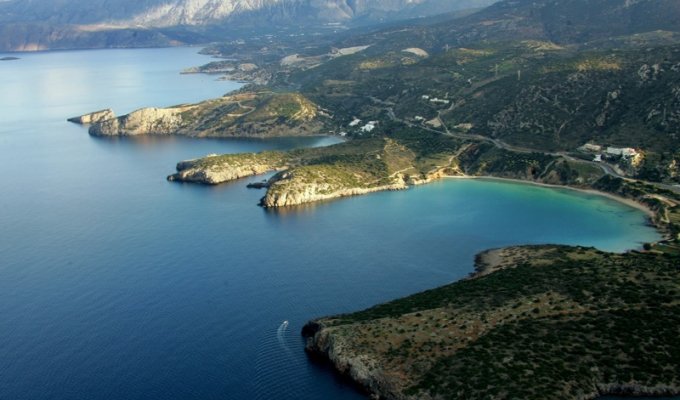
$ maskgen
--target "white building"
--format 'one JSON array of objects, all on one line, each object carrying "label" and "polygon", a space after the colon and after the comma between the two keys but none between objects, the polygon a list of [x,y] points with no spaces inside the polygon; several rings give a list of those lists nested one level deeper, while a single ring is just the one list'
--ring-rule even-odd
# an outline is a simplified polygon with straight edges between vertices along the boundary
[{"label": "white building", "polygon": [[377,125],[377,121],[370,121],[362,127],[361,126],[361,131],[364,132],[368,133],[375,129],[376,125]]},{"label": "white building", "polygon": [[630,148],[629,148],[628,148],[606,147],[608,148],[604,151],[609,155],[619,155],[626,158],[635,157],[638,153],[636,149]]},{"label": "white building", "polygon": [[361,120],[356,118],[351,122],[349,123],[349,127],[354,127],[360,124],[361,122]]},{"label": "white building", "polygon": [[448,100],[436,98],[432,98],[431,100],[430,98],[430,102],[435,103],[445,104],[449,104],[451,102]]},{"label": "white building", "polygon": [[579,149],[583,151],[594,152],[601,152],[602,150],[602,146],[590,143],[587,143],[582,146]]}]

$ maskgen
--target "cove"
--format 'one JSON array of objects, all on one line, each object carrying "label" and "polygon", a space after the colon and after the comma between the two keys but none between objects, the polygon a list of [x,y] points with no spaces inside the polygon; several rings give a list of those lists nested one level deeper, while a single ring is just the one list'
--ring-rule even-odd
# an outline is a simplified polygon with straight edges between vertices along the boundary
[{"label": "cove", "polygon": [[379,193],[284,210],[264,210],[256,205],[263,192],[244,188],[246,183],[263,179],[259,177],[214,187],[168,183],[164,180],[177,161],[213,153],[256,151],[333,144],[335,139],[322,137],[268,140],[192,140],[180,138],[95,139],[82,128],[64,121],[67,117],[110,106],[119,114],[144,105],[169,105],[216,96],[238,87],[235,83],[213,81],[215,77],[177,74],[182,68],[210,61],[191,48],[35,53],[0,66],[0,153],[4,167],[0,217],[0,398],[21,399],[275,399],[364,399],[329,371],[307,361],[298,331],[309,318],[354,310],[461,279],[471,273],[474,254],[487,248],[526,243],[557,243],[595,246],[603,250],[622,251],[659,238],[641,212],[606,198],[569,191],[490,181],[446,180],[400,192]]}]

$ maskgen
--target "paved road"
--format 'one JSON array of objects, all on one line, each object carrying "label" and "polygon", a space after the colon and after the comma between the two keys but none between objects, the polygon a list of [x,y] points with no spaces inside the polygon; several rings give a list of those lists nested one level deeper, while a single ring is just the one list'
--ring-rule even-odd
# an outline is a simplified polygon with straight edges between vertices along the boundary
[{"label": "paved road", "polygon": [[395,118],[392,119],[403,123],[410,127],[417,128],[436,133],[465,140],[482,141],[493,143],[497,147],[506,150],[519,153],[540,153],[563,158],[573,162],[588,164],[595,166],[601,169],[605,174],[630,181],[638,181],[662,189],[671,191],[680,195],[680,186],[666,184],[641,180],[632,179],[620,174],[610,165],[604,162],[597,162],[580,159],[569,155],[563,152],[550,152],[527,148],[508,144],[498,139],[490,138],[485,136],[479,135],[460,133],[454,133],[447,130],[443,131],[434,129],[418,124],[413,123]]}]

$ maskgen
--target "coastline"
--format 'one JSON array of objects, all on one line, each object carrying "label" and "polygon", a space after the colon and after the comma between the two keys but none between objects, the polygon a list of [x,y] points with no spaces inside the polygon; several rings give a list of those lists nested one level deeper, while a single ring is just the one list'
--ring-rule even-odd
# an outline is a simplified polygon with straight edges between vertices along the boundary
[{"label": "coastline", "polygon": [[[310,356],[327,361],[341,376],[346,376],[376,398],[397,399],[413,398],[403,393],[394,382],[387,378],[390,374],[377,367],[385,360],[374,358],[360,351],[353,353],[349,344],[344,341],[341,333],[331,326],[325,326],[324,321],[328,320],[333,321],[333,316],[310,321],[303,329],[302,334],[306,339],[306,351]],[[474,268],[467,278],[460,279],[459,284],[463,285],[465,281],[473,281],[501,270],[514,270],[517,266],[543,263],[553,259],[554,255],[549,254],[554,245],[528,245],[488,249],[477,253],[474,260]],[[553,189],[567,189],[594,196],[601,196],[643,212],[648,222],[662,237],[659,242],[669,239],[671,231],[664,229],[663,221],[653,207],[642,203],[645,197],[640,196],[633,199],[596,189],[543,183],[524,180],[491,176],[471,176],[462,174],[440,176],[436,178],[469,179],[477,179],[489,181],[507,182],[513,184],[528,184]],[[662,384],[658,382],[647,385],[625,382],[610,382],[604,381],[595,384],[594,388],[578,397],[574,400],[597,400],[604,396],[666,396],[673,397],[680,394],[680,389],[671,383]],[[588,253],[595,258],[600,254],[606,254],[594,248],[576,246],[572,247],[577,255],[571,259],[577,262]],[[618,254],[618,257],[642,257],[649,256],[648,252],[629,250]],[[431,182],[437,179],[430,179],[408,185],[414,186]],[[406,328],[401,329],[405,332],[410,330]],[[430,289],[436,291],[442,288]]]},{"label": "coastline", "polygon": [[[310,163],[312,172],[299,175],[295,173],[295,168],[306,165],[305,159],[323,158],[324,153],[312,153],[306,155],[297,154],[294,159],[286,158],[287,154],[281,155],[274,163],[262,154],[232,154],[209,158],[214,155],[187,161],[182,161],[177,164],[177,172],[167,177],[168,181],[194,182],[213,185],[249,176],[260,175],[271,171],[292,170],[289,174],[270,178],[266,185],[261,186],[267,191],[258,204],[266,208],[290,207],[310,203],[388,190],[405,189],[430,183],[442,178],[463,179],[473,179],[530,185],[552,189],[566,189],[592,196],[600,196],[644,213],[646,225],[653,228],[660,236],[656,238],[648,238],[649,242],[643,243],[648,251],[650,246],[674,240],[676,227],[670,223],[668,207],[677,205],[677,200],[667,200],[652,190],[648,191],[644,182],[630,190],[624,187],[623,190],[606,180],[602,185],[598,183],[608,175],[600,176],[597,181],[590,179],[588,184],[577,183],[573,180],[557,179],[548,179],[548,183],[535,181],[531,176],[515,175],[508,177],[496,176],[491,174],[469,175],[457,166],[444,166],[438,165],[435,169],[412,176],[401,174],[406,170],[415,168],[415,161],[409,160],[408,168],[397,171],[388,176],[392,184],[364,188],[362,182],[330,181],[334,186],[330,184],[323,171],[312,168],[318,163]],[[367,142],[384,153],[382,157],[393,156],[382,142],[378,143]],[[353,163],[340,164],[340,173],[346,173],[352,170]],[[337,141],[335,145],[348,144],[353,141],[335,136]],[[338,150],[352,153],[355,149],[350,146]],[[395,176],[400,179],[399,186],[395,187]],[[334,137],[329,135],[317,135],[312,137]],[[640,250],[641,245],[629,250]],[[399,156],[408,157],[400,153],[395,152]]]},{"label": "coastline", "polygon": [[[372,395],[372,398],[403,399],[412,397],[406,396],[385,377],[389,375],[376,366],[381,362],[363,353],[351,353],[349,346],[333,328],[324,325],[324,318],[310,321],[303,329],[302,334],[306,339],[305,349],[310,356],[329,363],[337,373],[346,377]],[[474,280],[504,269],[510,269],[545,258],[550,259],[549,251],[552,245],[529,245],[487,249],[476,254],[474,261],[474,270],[459,282]],[[515,179],[490,176],[447,175],[443,178],[464,179],[475,179],[504,182],[515,184],[528,184],[553,189],[567,189],[590,195],[604,197],[643,212],[647,216],[647,220],[662,236],[659,242],[670,238],[669,231],[664,229],[663,220],[659,220],[656,212],[645,204],[632,199],[595,189],[551,184]],[[604,381],[595,384],[595,388],[574,399],[583,400],[597,400],[605,396],[641,397],[648,396],[668,396],[675,400],[680,393],[680,389],[677,385],[656,383],[650,385],[622,382],[610,382]],[[575,260],[587,253],[604,254],[593,248],[575,246],[578,255]],[[623,253],[619,253],[619,257],[642,256],[648,252],[629,250]],[[408,186],[428,183],[437,179],[433,179]]]}]

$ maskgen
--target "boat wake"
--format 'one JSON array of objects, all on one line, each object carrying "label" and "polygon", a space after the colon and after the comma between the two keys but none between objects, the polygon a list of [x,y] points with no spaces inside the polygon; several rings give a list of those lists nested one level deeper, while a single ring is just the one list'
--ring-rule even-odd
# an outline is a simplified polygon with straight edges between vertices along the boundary
[{"label": "boat wake", "polygon": [[254,388],[254,400],[270,400],[273,393],[277,393],[276,399],[291,400],[318,397],[309,395],[308,391],[312,389],[296,384],[290,384],[304,380],[303,376],[307,360],[303,352],[293,352],[289,346],[290,334],[289,321],[283,321],[274,333],[273,329],[265,334],[261,343],[255,363],[255,375],[253,380]]},{"label": "boat wake", "polygon": [[292,355],[286,343],[286,336],[285,336],[288,328],[289,322],[286,320],[282,322],[282,324],[278,327],[277,332],[277,339],[281,347],[290,355]]}]

